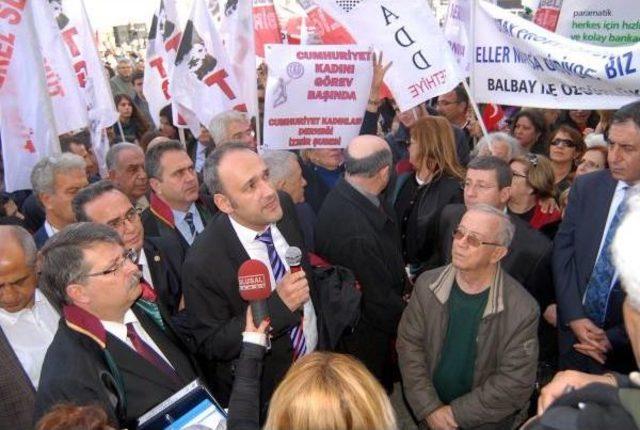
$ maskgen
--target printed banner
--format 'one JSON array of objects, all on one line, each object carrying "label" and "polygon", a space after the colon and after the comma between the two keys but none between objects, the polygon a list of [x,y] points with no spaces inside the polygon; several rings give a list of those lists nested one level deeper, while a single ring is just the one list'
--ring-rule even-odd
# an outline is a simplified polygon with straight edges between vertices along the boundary
[{"label": "printed banner", "polygon": [[634,44],[640,42],[640,3],[636,0],[609,0],[605,2],[598,0],[564,0],[558,19],[556,31],[559,34],[581,42],[597,45],[610,46],[620,46]]},{"label": "printed banner", "polygon": [[[241,95],[225,50],[219,37],[211,15],[204,0],[195,0],[192,8],[190,17],[185,27],[176,58],[175,68],[170,85],[170,91],[173,97],[174,104],[188,113],[184,118],[194,135],[199,135],[200,123],[208,126],[211,119],[217,114],[226,110],[234,109],[246,111],[246,106]],[[176,109],[174,109],[174,120],[176,117]]]},{"label": "printed banner", "polygon": [[485,1],[476,2],[475,43],[473,57],[473,92],[477,102],[559,109],[616,109],[623,105],[637,100],[640,93],[640,46],[611,48],[595,46],[575,41],[553,33]]},{"label": "printed banner", "polygon": [[34,1],[28,1],[12,7],[6,7],[0,20],[0,60],[3,65],[0,69],[0,133],[2,137],[2,146],[5,188],[9,192],[25,189],[31,189],[30,174],[33,167],[41,157],[59,151],[59,144],[55,129],[52,105],[48,94],[55,91],[56,85],[49,85],[44,75],[43,60],[35,33],[35,26],[32,8]]},{"label": "printed banner", "polygon": [[470,16],[471,0],[452,0],[448,8],[444,26],[444,35],[447,40],[464,76],[469,76],[471,68],[471,51],[472,51],[470,35]]},{"label": "printed banner", "polygon": [[154,15],[148,37],[148,42],[145,65],[143,93],[148,103],[150,115],[155,124],[159,126],[159,111],[171,102],[171,96],[169,90],[169,85],[173,72],[176,57],[181,38],[181,34],[175,0],[161,0],[158,9]]},{"label": "printed banner", "polygon": [[359,132],[367,102],[372,76],[372,53],[365,47],[353,45],[266,45],[266,61],[269,72],[266,90],[264,132],[264,149],[344,148]]},{"label": "printed banner", "polygon": [[264,58],[264,46],[267,44],[280,44],[282,40],[277,15],[275,9],[273,0],[253,0],[253,16],[255,47],[255,51],[257,56]]},{"label": "printed banner", "polygon": [[[339,20],[344,23],[359,45],[372,45],[375,50],[384,52],[384,59],[394,63],[385,76],[385,83],[391,91],[401,111],[405,111],[425,101],[450,91],[461,81],[462,74],[451,50],[442,48],[447,42],[431,10],[423,0],[363,0],[348,12],[344,8]],[[331,5],[331,0],[318,0],[319,4],[332,10],[337,8]]]}]

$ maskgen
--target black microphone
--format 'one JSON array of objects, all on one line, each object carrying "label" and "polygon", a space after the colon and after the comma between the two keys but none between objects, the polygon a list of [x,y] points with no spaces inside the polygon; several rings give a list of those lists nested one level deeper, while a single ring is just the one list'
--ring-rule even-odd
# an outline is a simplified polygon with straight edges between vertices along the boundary
[{"label": "black microphone", "polygon": [[257,328],[263,320],[269,317],[269,312],[267,300],[271,293],[270,275],[268,269],[265,264],[258,260],[251,259],[244,262],[240,267],[238,271],[238,281],[240,294],[242,298],[250,303],[254,324]]}]

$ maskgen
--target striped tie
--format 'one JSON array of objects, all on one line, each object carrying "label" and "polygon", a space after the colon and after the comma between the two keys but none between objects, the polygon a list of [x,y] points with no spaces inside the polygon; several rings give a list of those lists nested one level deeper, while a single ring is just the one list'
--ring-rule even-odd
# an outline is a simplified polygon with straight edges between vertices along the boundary
[{"label": "striped tie", "polygon": [[[270,263],[276,283],[280,281],[286,272],[285,266],[276,251],[270,229],[269,227],[265,232],[257,236],[256,239],[266,245]],[[306,354],[306,341],[303,330],[302,319],[300,324],[292,328],[290,332],[290,336],[292,343],[294,361]]]}]

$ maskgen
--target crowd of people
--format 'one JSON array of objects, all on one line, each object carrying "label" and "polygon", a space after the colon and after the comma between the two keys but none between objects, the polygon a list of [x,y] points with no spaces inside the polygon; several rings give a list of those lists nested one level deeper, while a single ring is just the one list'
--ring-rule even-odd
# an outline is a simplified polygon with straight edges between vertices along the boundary
[{"label": "crowd of people", "polygon": [[[102,176],[86,131],[60,136],[61,154],[44,157],[31,171],[32,190],[1,194],[0,225],[0,429],[85,429],[136,428],[138,418],[198,377],[228,414],[228,429],[399,429],[398,408],[407,408],[416,426],[437,430],[464,429],[638,428],[640,363],[640,276],[634,246],[640,232],[640,198],[633,197],[640,178],[640,101],[614,111],[519,109],[484,136],[463,86],[402,113],[392,100],[379,97],[386,68],[375,58],[373,80],[360,132],[344,149],[322,148],[297,151],[258,151],[256,122],[239,111],[221,112],[195,136],[187,131],[180,141],[169,104],[154,123],[143,93],[144,75],[127,59],[120,59],[110,83],[120,119],[107,130],[111,142]],[[264,263],[272,289],[266,300],[269,317],[257,322],[238,288],[238,269],[249,259]],[[392,404],[388,396],[400,389],[406,404]],[[299,265],[287,257],[293,247],[303,251]]]}]

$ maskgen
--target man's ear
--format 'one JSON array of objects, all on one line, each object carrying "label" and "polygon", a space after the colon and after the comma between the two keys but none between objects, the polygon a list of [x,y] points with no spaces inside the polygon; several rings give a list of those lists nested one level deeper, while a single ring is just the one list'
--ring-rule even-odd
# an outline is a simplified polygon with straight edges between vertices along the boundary
[{"label": "man's ear", "polygon": [[214,203],[219,210],[224,213],[229,214],[233,213],[234,209],[232,205],[230,200],[225,195],[220,193],[217,193],[213,195]]},{"label": "man's ear", "polygon": [[38,199],[42,204],[45,209],[49,209],[52,198],[51,194],[45,193],[39,193],[37,196]]},{"label": "man's ear", "polygon": [[504,258],[508,252],[508,247],[502,246],[496,246],[492,254],[491,261],[492,263],[496,263],[498,262]]},{"label": "man's ear", "polygon": [[109,170],[108,173],[108,179],[113,182],[115,182],[116,177],[116,173],[115,170]]},{"label": "man's ear", "polygon": [[512,187],[508,186],[503,188],[499,191],[500,197],[500,199],[501,203],[505,204],[509,201],[511,193],[511,188]]},{"label": "man's ear", "polygon": [[160,181],[156,178],[149,178],[149,185],[153,192],[158,195],[160,196],[161,194],[159,187],[159,185]]},{"label": "man's ear", "polygon": [[86,304],[90,302],[89,297],[85,293],[85,287],[80,284],[75,283],[68,285],[65,289],[66,295],[70,298],[73,303]]}]

